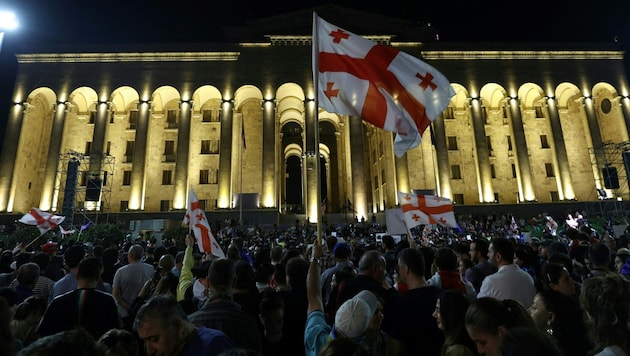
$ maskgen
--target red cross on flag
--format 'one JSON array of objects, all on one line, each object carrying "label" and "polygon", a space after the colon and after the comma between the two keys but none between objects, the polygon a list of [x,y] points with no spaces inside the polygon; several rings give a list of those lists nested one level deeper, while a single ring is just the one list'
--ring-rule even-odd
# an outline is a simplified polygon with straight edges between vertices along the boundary
[{"label": "red cross on flag", "polygon": [[187,206],[187,211],[183,221],[185,225],[189,225],[194,234],[196,240],[198,244],[199,250],[213,255],[220,258],[225,258],[225,254],[213,235],[204,211],[193,189],[190,188]]},{"label": "red cross on flag", "polygon": [[447,227],[455,228],[459,227],[455,218],[453,206],[451,200],[437,196],[398,192],[398,196],[405,223],[409,229],[418,225],[437,224]]},{"label": "red cross on flag", "polygon": [[329,112],[360,117],[375,126],[395,133],[394,150],[397,157],[403,156],[407,151],[419,145],[424,131],[450,103],[450,99],[455,93],[446,77],[431,66],[416,57],[388,46],[377,44],[329,23],[315,15],[313,37],[313,67],[314,79],[318,85],[318,105]]},{"label": "red cross on flag", "polygon": [[50,213],[41,211],[37,208],[32,208],[29,212],[19,219],[20,222],[29,225],[36,225],[38,228],[41,234],[43,234],[50,230],[55,228],[65,220],[65,216],[60,216],[54,215]]}]

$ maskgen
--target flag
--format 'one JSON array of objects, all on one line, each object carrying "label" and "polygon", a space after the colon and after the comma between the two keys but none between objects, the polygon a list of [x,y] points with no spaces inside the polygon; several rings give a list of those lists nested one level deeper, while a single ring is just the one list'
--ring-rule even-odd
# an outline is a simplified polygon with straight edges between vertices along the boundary
[{"label": "flag", "polygon": [[356,116],[378,127],[395,133],[394,149],[397,157],[403,156],[406,151],[419,145],[424,131],[437,116],[447,107],[455,93],[446,77],[430,65],[407,53],[370,41],[327,22],[314,15],[313,44],[313,76],[318,86],[317,95],[319,106],[331,113]]},{"label": "flag", "polygon": [[55,228],[61,223],[65,220],[65,216],[59,216],[46,212],[44,212],[36,208],[33,208],[18,221],[28,225],[36,225],[38,228],[41,234],[43,234],[50,230]]},{"label": "flag", "polygon": [[411,228],[419,225],[436,224],[447,227],[455,228],[459,228],[455,218],[452,201],[446,198],[436,196],[397,192],[403,214],[404,220],[408,228]]},{"label": "flag", "polygon": [[190,189],[187,206],[187,211],[184,220],[184,224],[190,225],[198,244],[199,250],[213,255],[220,258],[225,258],[225,255],[212,233],[204,211],[193,189],[191,187]]},{"label": "flag", "polygon": [[82,225],[80,229],[80,233],[84,232],[91,224],[91,221],[88,221],[86,224]]},{"label": "flag", "polygon": [[60,225],[59,224],[59,228],[62,235],[70,235],[75,233],[76,231],[75,229],[67,230],[66,230]]}]

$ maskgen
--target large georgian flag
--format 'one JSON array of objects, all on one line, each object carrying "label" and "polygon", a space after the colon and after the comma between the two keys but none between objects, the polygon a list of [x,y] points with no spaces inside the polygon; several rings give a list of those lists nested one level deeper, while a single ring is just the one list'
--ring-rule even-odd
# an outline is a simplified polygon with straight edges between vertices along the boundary
[{"label": "large georgian flag", "polygon": [[409,229],[418,225],[437,224],[447,227],[455,228],[459,228],[455,218],[453,206],[451,200],[437,196],[398,192],[398,196],[405,223]]},{"label": "large georgian flag", "polygon": [[185,225],[190,225],[198,244],[199,250],[213,255],[220,258],[225,258],[225,254],[213,235],[204,211],[193,189],[190,188],[187,206],[187,211],[183,221]]},{"label": "large georgian flag", "polygon": [[65,216],[60,216],[54,215],[50,213],[41,211],[37,208],[33,208],[18,221],[28,225],[36,225],[38,228],[41,234],[43,234],[50,230],[55,228],[65,220]]},{"label": "large georgian flag", "polygon": [[424,131],[437,116],[448,106],[450,99],[455,93],[446,77],[431,66],[417,58],[388,46],[380,45],[333,25],[314,15],[313,48],[313,74],[318,86],[317,93],[319,106],[329,112],[360,117],[364,120],[382,129],[396,133],[394,148],[397,157],[403,156],[406,151],[419,145]]}]

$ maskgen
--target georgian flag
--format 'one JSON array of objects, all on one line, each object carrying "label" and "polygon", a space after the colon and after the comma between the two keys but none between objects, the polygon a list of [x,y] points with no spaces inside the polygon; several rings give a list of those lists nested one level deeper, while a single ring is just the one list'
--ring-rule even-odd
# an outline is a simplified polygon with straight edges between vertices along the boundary
[{"label": "georgian flag", "polygon": [[394,148],[397,157],[403,156],[406,151],[419,145],[424,131],[450,103],[450,99],[455,93],[446,77],[431,66],[419,59],[404,52],[365,39],[329,23],[315,15],[313,34],[313,73],[318,85],[317,95],[319,106],[329,112],[360,117],[364,120],[382,129],[396,133]]},{"label": "georgian flag", "polygon": [[191,186],[189,193],[187,207],[187,211],[183,223],[186,225],[190,225],[195,237],[200,251],[211,254],[220,258],[225,258],[225,254],[213,235],[204,211],[194,191]]},{"label": "georgian flag", "polygon": [[20,222],[29,225],[36,225],[38,228],[41,234],[43,234],[50,230],[55,228],[65,220],[65,216],[60,216],[54,215],[50,213],[41,211],[37,208],[32,208],[29,212],[19,219]]},{"label": "georgian flag", "polygon": [[453,206],[451,200],[437,196],[398,192],[398,196],[405,223],[409,229],[419,225],[438,224],[442,226],[454,228],[459,228],[455,218]]}]

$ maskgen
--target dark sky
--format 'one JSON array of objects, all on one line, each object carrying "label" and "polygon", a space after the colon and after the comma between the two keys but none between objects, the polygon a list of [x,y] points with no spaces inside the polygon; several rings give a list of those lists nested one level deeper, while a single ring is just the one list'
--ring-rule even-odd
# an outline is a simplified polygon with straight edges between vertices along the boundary
[{"label": "dark sky", "polygon": [[630,0],[587,1],[583,0],[533,0],[520,2],[492,0],[477,1],[461,0],[423,0],[371,1],[260,0],[255,2],[248,0],[203,1],[199,0],[112,0],[99,2],[71,0],[0,0],[0,8],[10,8],[17,13],[21,26],[18,31],[6,33],[0,55],[0,132],[2,139],[15,72],[15,54],[24,47],[31,48],[80,43],[104,44],[109,43],[149,43],[212,42],[214,29],[223,25],[331,3],[348,7],[431,24],[437,28],[442,41],[449,42],[464,41],[487,42],[497,41],[528,42],[612,42],[616,36],[626,51],[630,40]]}]

